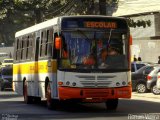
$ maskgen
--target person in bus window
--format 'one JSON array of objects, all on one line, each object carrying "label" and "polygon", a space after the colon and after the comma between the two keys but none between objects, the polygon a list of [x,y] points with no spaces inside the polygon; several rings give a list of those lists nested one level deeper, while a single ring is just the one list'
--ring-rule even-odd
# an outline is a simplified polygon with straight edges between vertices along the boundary
[{"label": "person in bus window", "polygon": [[88,56],[83,58],[83,64],[86,65],[91,65],[89,66],[94,65],[95,65],[95,61],[96,63],[95,58],[93,54],[91,54]]},{"label": "person in bus window", "polygon": [[138,57],[138,61],[141,62],[142,62],[142,58],[140,57]]},{"label": "person in bus window", "polygon": [[134,55],[133,61],[136,62],[137,60],[136,55]]},{"label": "person in bus window", "polygon": [[99,57],[100,55],[99,64],[100,62],[100,67],[107,67],[106,63],[106,59],[108,54],[108,52],[106,48],[102,48],[104,49],[101,49],[100,53]]},{"label": "person in bus window", "polygon": [[84,65],[88,65],[91,66],[95,65],[96,61],[96,56],[95,58],[96,50],[95,46],[92,46],[91,51],[91,52],[88,56],[83,58],[82,62]]},{"label": "person in bus window", "polygon": [[118,55],[119,54],[117,50],[115,50],[117,49],[113,47],[109,47],[108,51],[108,55]]},{"label": "person in bus window", "polygon": [[68,55],[68,51],[66,42],[63,36],[62,37],[63,42],[62,45],[63,43],[62,48],[62,54],[63,58],[68,58],[69,56]]}]

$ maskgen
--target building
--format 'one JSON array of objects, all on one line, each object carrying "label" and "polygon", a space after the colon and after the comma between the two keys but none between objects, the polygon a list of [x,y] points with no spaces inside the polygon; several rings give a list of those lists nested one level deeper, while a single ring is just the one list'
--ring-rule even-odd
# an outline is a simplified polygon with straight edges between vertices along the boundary
[{"label": "building", "polygon": [[156,63],[158,60],[158,56],[160,56],[160,20],[160,2],[156,0],[119,0],[119,3],[117,11],[112,15],[115,16],[121,16],[130,18],[136,22],[143,20],[144,21],[150,21],[150,26],[142,27],[130,27],[130,30],[133,38],[132,53],[132,58],[135,54],[138,58],[139,56],[141,57],[143,61]]},{"label": "building", "polygon": [[130,27],[130,29],[133,39],[132,52],[132,56],[136,55],[138,57],[142,57],[143,61],[150,62],[154,62],[155,64],[158,60],[158,56],[160,56],[160,22],[160,13],[158,12],[149,12],[145,13],[129,15],[124,16],[124,17],[128,17],[135,21],[135,22],[140,21],[148,21],[150,22],[150,26],[146,25],[145,27],[141,26],[142,27]]}]

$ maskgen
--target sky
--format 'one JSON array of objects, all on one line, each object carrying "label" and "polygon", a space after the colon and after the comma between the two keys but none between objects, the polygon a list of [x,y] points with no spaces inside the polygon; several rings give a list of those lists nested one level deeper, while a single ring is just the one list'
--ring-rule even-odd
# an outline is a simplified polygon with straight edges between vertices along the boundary
[{"label": "sky", "polygon": [[115,16],[119,16],[126,15],[135,14],[147,12],[160,11],[160,0],[119,0],[119,5],[117,11],[112,15]]}]

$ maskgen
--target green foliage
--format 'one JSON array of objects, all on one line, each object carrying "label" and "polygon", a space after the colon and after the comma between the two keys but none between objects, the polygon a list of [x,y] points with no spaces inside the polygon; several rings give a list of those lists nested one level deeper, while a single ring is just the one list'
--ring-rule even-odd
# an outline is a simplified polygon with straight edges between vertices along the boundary
[{"label": "green foliage", "polygon": [[140,20],[134,21],[133,19],[129,18],[128,19],[128,25],[131,27],[135,27],[133,28],[140,27],[146,28],[147,26],[150,27],[151,25],[151,21],[149,20]]},{"label": "green foliage", "polygon": [[[15,32],[30,26],[52,18],[57,16],[68,15],[84,15],[88,14],[93,15],[97,14],[106,15],[111,15],[113,14],[108,12],[111,11],[113,12],[117,10],[119,0],[99,0],[99,2],[96,0],[0,0],[0,42],[2,42],[6,44],[7,45],[12,45],[14,40],[14,36]],[[129,20],[129,23],[131,27],[141,26],[145,27],[146,26],[150,26],[152,22],[148,21],[138,21],[134,22],[133,20]]]}]

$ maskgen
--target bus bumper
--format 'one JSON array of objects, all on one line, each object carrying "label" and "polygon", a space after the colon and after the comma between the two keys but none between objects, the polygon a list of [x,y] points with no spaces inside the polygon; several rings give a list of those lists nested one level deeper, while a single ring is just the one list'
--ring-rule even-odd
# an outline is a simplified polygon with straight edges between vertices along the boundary
[{"label": "bus bumper", "polygon": [[114,88],[75,88],[63,87],[59,87],[59,99],[62,100],[76,99],[80,99],[85,102],[85,101],[92,102],[92,100],[97,100],[98,102],[105,101],[108,99],[125,98],[131,98],[131,94],[132,90],[130,86],[126,86],[128,87]]}]

